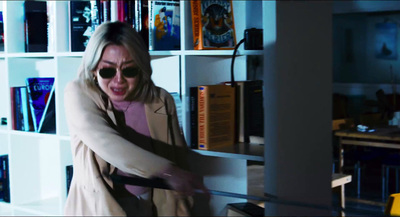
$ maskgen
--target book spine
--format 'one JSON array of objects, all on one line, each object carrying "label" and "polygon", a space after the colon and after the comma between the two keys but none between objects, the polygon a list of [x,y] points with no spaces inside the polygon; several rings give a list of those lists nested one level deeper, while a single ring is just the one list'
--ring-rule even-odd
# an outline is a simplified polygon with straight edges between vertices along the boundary
[{"label": "book spine", "polygon": [[90,1],[70,1],[69,5],[69,9],[70,23],[69,21],[70,29],[70,48],[72,52],[79,51],[84,51],[89,39],[91,35],[92,22],[91,17],[92,17],[91,10],[91,6]]},{"label": "book spine", "polygon": [[103,22],[106,22],[111,20],[110,5],[110,0],[101,0],[103,15]]},{"label": "book spine", "polygon": [[264,121],[263,110],[263,82],[260,80],[256,80],[254,81],[250,81],[246,83],[244,93],[245,98],[244,99],[244,103],[245,125],[245,142],[249,142],[249,136],[258,136],[262,137],[263,135],[264,124],[263,119]]},{"label": "book spine", "polygon": [[10,202],[10,194],[9,175],[9,168],[8,159],[8,155],[4,155],[0,157],[1,161],[1,166],[0,171],[1,169],[1,173],[2,179],[1,177],[2,185],[2,191],[3,201],[8,202]]},{"label": "book spine", "polygon": [[25,34],[25,52],[47,52],[48,41],[47,24],[47,7],[45,1],[24,1],[24,12]]},{"label": "book spine", "polygon": [[47,1],[47,15],[48,19],[46,20],[48,21],[47,25],[48,31],[47,29],[48,35],[48,43],[47,52],[55,52],[55,18],[56,2],[54,1]]},{"label": "book spine", "polygon": [[155,10],[154,12],[155,6],[155,1],[153,1],[149,0],[149,6],[148,4],[149,10],[149,38],[149,50],[154,50],[154,45],[153,32],[154,22]]},{"label": "book spine", "polygon": [[28,92],[29,104],[30,109],[33,123],[33,128],[35,132],[38,132],[37,125],[37,121],[35,112],[34,103],[34,102],[31,96],[31,91],[29,87],[29,84],[27,84],[28,88],[27,87]]},{"label": "book spine", "polygon": [[192,0],[191,2],[190,0],[191,8],[192,22],[193,38],[193,42],[194,50],[198,50],[202,49],[202,46],[200,46],[204,43],[202,41],[201,20],[201,10],[200,5],[201,7],[201,1],[199,0]]},{"label": "book spine", "polygon": [[91,32],[92,30],[91,34],[93,34],[95,30],[99,25],[99,12],[98,8],[97,1],[93,0],[91,2],[90,0],[91,10],[91,23],[92,25]]},{"label": "book spine", "polygon": [[111,22],[118,21],[118,1],[112,0],[110,2],[110,18]]},{"label": "book spine", "polygon": [[136,29],[135,28],[135,7],[134,5],[135,1],[127,1],[127,13],[128,23],[132,25],[132,28]]},{"label": "book spine", "polygon": [[141,18],[142,18],[141,22],[142,28],[140,33],[147,47],[149,47],[149,26],[148,22],[149,16],[149,0],[141,0]]},{"label": "book spine", "polygon": [[198,89],[198,149],[206,150],[209,148],[208,145],[208,119],[207,114],[209,113],[208,108],[208,96],[207,98],[208,92],[208,87],[206,86],[199,86]]},{"label": "book spine", "polygon": [[18,129],[16,127],[16,109],[15,92],[15,87],[11,87],[10,90],[11,107],[11,117],[12,129],[14,130]]},{"label": "book spine", "polygon": [[30,125],[28,116],[29,110],[28,100],[27,91],[26,87],[20,87],[21,100],[21,104],[23,120],[23,125],[22,130],[25,131],[29,131],[30,129]]},{"label": "book spine", "polygon": [[117,18],[118,16],[118,21],[123,22],[124,22],[124,2],[121,0],[119,0],[117,4],[117,6],[118,10],[117,8],[118,13]]},{"label": "book spine", "polygon": [[139,33],[141,30],[141,0],[135,0],[135,30]]},{"label": "book spine", "polygon": [[16,130],[23,130],[23,116],[22,107],[21,92],[21,88],[19,87],[15,87],[15,93],[16,113]]},{"label": "book spine", "polygon": [[198,88],[196,87],[191,87],[190,90],[190,115],[190,122],[191,134],[190,147],[193,149],[197,149],[198,147],[198,99]]},{"label": "book spine", "polygon": [[4,28],[3,17],[3,13],[4,12],[0,11],[0,51],[4,51]]}]

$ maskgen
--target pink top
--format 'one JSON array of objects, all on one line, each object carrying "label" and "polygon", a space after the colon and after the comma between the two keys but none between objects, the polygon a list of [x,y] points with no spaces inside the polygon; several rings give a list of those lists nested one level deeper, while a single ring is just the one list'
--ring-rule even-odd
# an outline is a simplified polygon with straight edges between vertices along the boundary
[{"label": "pink top", "polygon": [[[145,108],[143,103],[135,101],[112,101],[113,105],[116,110],[124,112],[126,126],[145,136],[150,137],[150,133],[145,112]],[[132,194],[136,195],[140,195],[148,191],[150,188],[145,187],[130,185],[125,185],[125,189]],[[125,176],[135,176],[130,174],[125,173],[122,171],[117,169],[117,174]]]}]

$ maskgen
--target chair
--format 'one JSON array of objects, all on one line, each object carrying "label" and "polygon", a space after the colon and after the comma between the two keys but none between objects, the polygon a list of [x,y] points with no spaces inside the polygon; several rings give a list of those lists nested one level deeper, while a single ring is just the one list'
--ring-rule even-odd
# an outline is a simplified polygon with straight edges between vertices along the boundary
[{"label": "chair", "polygon": [[399,183],[400,163],[400,153],[396,152],[398,153],[391,153],[385,156],[382,160],[382,174],[381,178],[382,182],[382,200],[386,199],[388,197],[389,193],[389,189],[390,171],[394,169],[395,175],[395,192],[399,192]]},{"label": "chair", "polygon": [[[361,174],[362,166],[369,162],[377,159],[383,155],[383,151],[381,149],[372,147],[365,148],[356,147],[352,147],[352,149],[344,151],[344,159],[355,162],[353,166],[354,173],[353,176],[356,181],[356,194],[359,198],[361,194]],[[370,126],[387,125],[388,120],[382,117],[380,113],[373,113],[369,114],[363,114],[359,116],[359,123],[363,125]],[[354,120],[352,119],[347,119],[347,125],[340,125],[343,127],[348,127],[346,128],[338,128],[341,129],[346,129],[350,127],[355,127]],[[337,125],[334,121],[333,128]]]},{"label": "chair", "polygon": [[386,207],[384,213],[387,216],[400,216],[400,193],[395,193],[397,194],[391,194],[386,204]]}]

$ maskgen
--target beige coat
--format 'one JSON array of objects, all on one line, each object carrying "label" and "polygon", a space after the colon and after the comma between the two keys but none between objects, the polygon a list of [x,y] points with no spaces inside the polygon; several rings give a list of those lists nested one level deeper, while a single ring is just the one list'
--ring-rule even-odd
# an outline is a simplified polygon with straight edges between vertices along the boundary
[{"label": "beige coat", "polygon": [[[160,98],[153,103],[144,105],[152,142],[154,153],[145,150],[121,137],[121,129],[119,119],[113,111],[111,103],[95,92],[84,87],[77,81],[72,81],[65,87],[64,95],[65,111],[70,133],[73,159],[74,173],[65,208],[65,215],[80,215],[125,216],[126,214],[116,201],[112,195],[113,183],[110,177],[116,167],[125,172],[147,178],[159,173],[173,162],[179,164],[176,160],[182,160],[181,154],[186,152],[186,144],[178,124],[175,106],[172,96],[160,87]],[[158,189],[153,190],[153,200],[159,216],[173,216],[190,215],[186,203],[188,198],[184,199],[177,199],[173,191]]]}]

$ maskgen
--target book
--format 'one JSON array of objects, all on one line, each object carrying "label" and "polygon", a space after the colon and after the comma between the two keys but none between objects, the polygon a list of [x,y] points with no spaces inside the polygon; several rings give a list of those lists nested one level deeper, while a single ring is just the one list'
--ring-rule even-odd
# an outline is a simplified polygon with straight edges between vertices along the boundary
[{"label": "book", "polygon": [[22,125],[20,130],[25,131],[33,131],[33,124],[32,117],[30,112],[29,99],[26,86],[21,86],[23,87],[19,87],[19,90],[21,102],[20,101],[22,112]]},{"label": "book", "polygon": [[234,49],[236,45],[236,40],[232,0],[194,0],[190,1],[191,5],[192,25],[193,35],[193,45],[195,50],[214,49]]},{"label": "book", "polygon": [[4,51],[4,26],[3,17],[3,13],[4,12],[0,11],[0,51]]},{"label": "book", "polygon": [[16,111],[15,94],[15,87],[10,87],[10,94],[11,110],[11,126],[13,130],[16,130],[17,129],[16,124]]},{"label": "book", "polygon": [[150,1],[149,10],[149,50],[180,50],[180,2],[177,0],[157,0],[155,1]]},{"label": "book", "polygon": [[21,97],[20,88],[18,87],[14,87],[14,94],[15,112],[15,130],[21,130],[23,125],[23,114],[22,110]]},{"label": "book", "polygon": [[51,133],[55,134],[56,132],[56,121],[55,96],[55,85],[53,85],[50,94],[46,103],[46,106],[43,112],[43,114],[38,127],[37,132],[42,133]]},{"label": "book", "polygon": [[13,124],[12,125],[12,129],[17,130],[26,131],[30,131],[29,114],[27,91],[25,86],[21,86],[17,87],[12,87],[10,88],[11,94],[11,103]]},{"label": "book", "polygon": [[100,15],[101,23],[109,21],[111,21],[111,0],[100,0],[100,6],[101,4],[100,11],[101,11]]},{"label": "book", "polygon": [[190,133],[191,131],[190,138],[190,148],[195,149],[199,148],[198,147],[198,88],[197,86],[195,87],[190,87],[189,105],[190,119]]},{"label": "book", "polygon": [[92,19],[91,6],[91,2],[87,0],[83,1],[70,1],[69,5],[70,23],[70,48],[72,52],[79,51],[84,51],[86,47],[92,33],[92,24],[91,17]]},{"label": "book", "polygon": [[67,165],[66,168],[66,182],[67,196],[69,192],[69,191],[73,176],[73,165]]},{"label": "book", "polygon": [[91,30],[89,38],[94,33],[96,28],[100,25],[99,8],[98,2],[96,0],[92,0],[90,1],[91,19]]},{"label": "book", "polygon": [[25,52],[47,52],[48,41],[47,14],[47,5],[46,1],[24,1],[24,13],[25,35]]},{"label": "book", "polygon": [[138,0],[136,1],[141,1],[140,7],[140,11],[141,21],[140,19],[141,24],[141,28],[139,32],[142,37],[144,41],[146,46],[149,47],[149,6],[149,0]]},{"label": "book", "polygon": [[10,202],[10,189],[9,170],[9,166],[8,155],[1,155],[0,158],[0,201],[9,202]]},{"label": "book", "polygon": [[264,137],[264,118],[263,95],[263,80],[255,80],[253,81],[248,81],[244,82],[243,91],[243,100],[244,128],[244,136],[245,142],[249,142],[250,135],[251,136]]},{"label": "book", "polygon": [[55,48],[56,28],[55,24],[56,20],[56,1],[47,1],[47,30],[48,36],[47,34],[48,41],[47,52],[55,52]]},{"label": "book", "polygon": [[27,78],[26,83],[28,91],[29,99],[29,103],[32,115],[33,124],[35,132],[39,132],[44,112],[47,106],[47,104],[50,98],[50,94],[54,91],[53,87],[54,83],[54,78],[48,77],[47,78],[43,77],[38,77],[34,78]]},{"label": "book", "polygon": [[246,202],[242,203],[231,203],[227,205],[227,216],[244,216],[259,217],[263,217],[264,215],[264,208],[261,207],[252,203]]},{"label": "book", "polygon": [[134,19],[135,24],[134,27],[135,29],[139,34],[142,30],[142,14],[141,16],[142,1],[140,0],[135,0],[135,12],[134,17],[135,15],[135,21]]},{"label": "book", "polygon": [[198,87],[198,149],[206,150],[210,150],[216,147],[233,145],[235,141],[235,87],[224,85],[202,85]]}]

